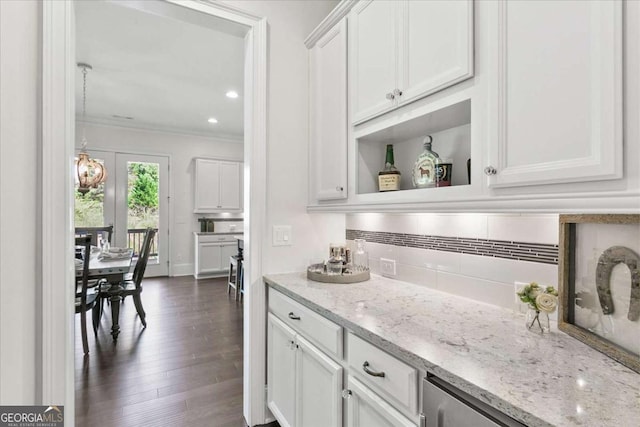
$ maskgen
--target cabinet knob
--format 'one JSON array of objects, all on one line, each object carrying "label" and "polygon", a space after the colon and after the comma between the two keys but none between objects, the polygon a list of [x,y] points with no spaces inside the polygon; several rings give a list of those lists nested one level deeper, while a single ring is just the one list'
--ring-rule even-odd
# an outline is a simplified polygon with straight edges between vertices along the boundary
[{"label": "cabinet knob", "polygon": [[396,97],[395,96],[392,92],[390,92],[386,94],[386,99],[391,100],[392,100]]},{"label": "cabinet knob", "polygon": [[351,390],[345,389],[343,390],[342,391],[342,396],[344,399],[349,398],[350,398],[352,394]]},{"label": "cabinet knob", "polygon": [[403,93],[402,90],[398,89],[394,89],[393,93],[394,97],[398,96],[402,96]]},{"label": "cabinet knob", "polygon": [[343,191],[343,187],[341,186],[337,186],[336,189],[337,192],[341,192]]},{"label": "cabinet knob", "polygon": [[484,168],[484,173],[488,176],[494,175],[497,174],[497,170],[492,166],[488,166]]}]

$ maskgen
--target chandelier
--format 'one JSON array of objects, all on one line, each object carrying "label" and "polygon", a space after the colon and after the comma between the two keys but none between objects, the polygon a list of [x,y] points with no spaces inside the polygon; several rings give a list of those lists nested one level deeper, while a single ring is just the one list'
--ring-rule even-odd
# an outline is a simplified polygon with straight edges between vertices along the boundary
[{"label": "chandelier", "polygon": [[90,158],[86,150],[87,142],[85,135],[86,99],[86,82],[88,70],[93,69],[90,65],[83,63],[78,63],[77,66],[82,69],[83,77],[83,103],[82,118],[83,122],[82,133],[81,150],[75,163],[75,173],[78,184],[78,192],[83,195],[87,193],[92,188],[97,188],[99,184],[105,182],[107,177],[107,172],[103,164]]}]

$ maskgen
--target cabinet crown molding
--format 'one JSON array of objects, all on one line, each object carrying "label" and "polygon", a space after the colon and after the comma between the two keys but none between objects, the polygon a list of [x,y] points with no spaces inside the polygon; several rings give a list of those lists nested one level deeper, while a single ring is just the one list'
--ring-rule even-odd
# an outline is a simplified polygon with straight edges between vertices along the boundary
[{"label": "cabinet crown molding", "polygon": [[351,9],[357,2],[357,0],[342,0],[330,13],[311,33],[304,41],[305,45],[308,49],[312,48],[321,37],[330,29],[349,13]]}]

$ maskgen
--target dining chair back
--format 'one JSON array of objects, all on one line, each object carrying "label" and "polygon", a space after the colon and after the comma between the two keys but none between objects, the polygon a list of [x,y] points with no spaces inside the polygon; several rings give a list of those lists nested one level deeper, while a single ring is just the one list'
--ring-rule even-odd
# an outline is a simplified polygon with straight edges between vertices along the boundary
[{"label": "dining chair back", "polygon": [[122,293],[123,297],[130,295],[133,297],[134,303],[138,314],[144,327],[146,328],[146,314],[142,306],[141,298],[142,286],[141,285],[151,251],[151,246],[157,230],[151,228],[147,228],[140,255],[134,268],[133,276],[131,281],[126,281],[123,285],[124,289]]},{"label": "dining chair back", "polygon": [[82,273],[80,277],[77,277],[74,284],[76,289],[75,296],[75,314],[81,314],[81,331],[84,355],[89,353],[87,338],[86,321],[86,312],[92,309],[92,315],[94,334],[97,334],[97,329],[99,324],[101,312],[96,300],[100,297],[98,293],[88,293],[89,275],[89,266],[91,254],[91,236],[88,235],[75,238],[75,245],[84,248],[84,253],[82,263]]},{"label": "dining chair back", "polygon": [[104,234],[102,233],[107,233],[107,238],[109,243],[112,243],[113,225],[108,226],[100,227],[75,227],[75,235],[87,235],[91,236],[91,245],[98,246],[98,236]]}]

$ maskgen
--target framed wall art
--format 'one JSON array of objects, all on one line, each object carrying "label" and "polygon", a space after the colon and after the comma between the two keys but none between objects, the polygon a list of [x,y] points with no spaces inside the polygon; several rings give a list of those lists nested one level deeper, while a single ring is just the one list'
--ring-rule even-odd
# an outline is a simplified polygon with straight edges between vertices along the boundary
[{"label": "framed wall art", "polygon": [[587,214],[582,215],[560,215],[559,278],[560,308],[558,322],[559,329],[614,359],[640,374],[640,214]]}]

